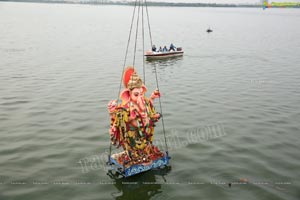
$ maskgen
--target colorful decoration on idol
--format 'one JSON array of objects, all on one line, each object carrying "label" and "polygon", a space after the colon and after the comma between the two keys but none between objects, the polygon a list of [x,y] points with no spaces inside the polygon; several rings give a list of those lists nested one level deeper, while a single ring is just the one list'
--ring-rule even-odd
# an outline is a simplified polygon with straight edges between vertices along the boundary
[{"label": "colorful decoration on idol", "polygon": [[123,77],[123,83],[125,88],[120,92],[120,97],[122,101],[119,105],[116,100],[109,101],[108,110],[111,118],[109,134],[112,144],[118,147],[122,147],[125,151],[123,153],[119,154],[117,159],[118,163],[124,166],[129,166],[137,164],[141,164],[150,163],[155,160],[164,156],[164,154],[157,147],[152,144],[155,124],[160,118],[160,114],[156,112],[153,104],[153,100],[160,97],[160,91],[155,90],[148,99],[145,95],[147,89],[140,77],[138,75],[134,67],[127,67],[124,72]]}]

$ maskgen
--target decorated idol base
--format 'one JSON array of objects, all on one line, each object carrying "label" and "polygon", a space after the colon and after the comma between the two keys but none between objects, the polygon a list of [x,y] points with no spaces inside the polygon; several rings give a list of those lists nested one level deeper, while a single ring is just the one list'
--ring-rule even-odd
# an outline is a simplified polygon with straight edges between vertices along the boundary
[{"label": "decorated idol base", "polygon": [[169,163],[170,157],[169,157],[167,152],[164,152],[162,157],[156,159],[149,162],[144,162],[137,164],[128,166],[122,165],[119,163],[117,157],[124,152],[120,152],[122,153],[114,154],[111,156],[108,164],[111,166],[111,169],[117,172],[121,175],[125,177],[133,176],[134,175],[153,169],[163,168],[163,167],[168,165]]}]

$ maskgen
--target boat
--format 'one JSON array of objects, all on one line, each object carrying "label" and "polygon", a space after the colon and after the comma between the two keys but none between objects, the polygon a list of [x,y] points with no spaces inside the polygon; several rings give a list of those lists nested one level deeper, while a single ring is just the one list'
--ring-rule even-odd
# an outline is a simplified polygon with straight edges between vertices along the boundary
[{"label": "boat", "polygon": [[206,32],[209,33],[213,32],[213,30],[209,28],[208,28]]},{"label": "boat", "polygon": [[172,51],[160,52],[162,51],[157,52],[153,51],[147,51],[144,56],[148,59],[158,59],[169,58],[183,56],[184,52],[182,49],[183,48],[177,48],[175,51],[171,50]]}]

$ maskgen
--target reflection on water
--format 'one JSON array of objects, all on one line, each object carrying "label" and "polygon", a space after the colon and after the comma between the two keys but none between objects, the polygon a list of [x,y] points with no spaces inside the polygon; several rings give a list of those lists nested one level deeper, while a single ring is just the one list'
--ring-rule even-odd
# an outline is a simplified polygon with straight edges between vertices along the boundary
[{"label": "reflection on water", "polygon": [[179,56],[181,57],[173,57],[158,59],[154,60],[156,59],[146,59],[146,63],[149,65],[154,67],[155,66],[170,66],[176,64],[177,61],[181,61],[183,60],[183,56]]},{"label": "reflection on water", "polygon": [[165,168],[148,171],[131,177],[125,178],[118,178],[118,176],[114,176],[110,171],[109,176],[115,181],[114,185],[118,191],[111,194],[116,200],[128,200],[141,199],[145,200],[152,199],[167,199],[167,195],[163,192],[162,188],[162,184],[156,180],[156,176],[162,178],[167,183],[166,175],[171,171],[171,167],[165,167]]}]

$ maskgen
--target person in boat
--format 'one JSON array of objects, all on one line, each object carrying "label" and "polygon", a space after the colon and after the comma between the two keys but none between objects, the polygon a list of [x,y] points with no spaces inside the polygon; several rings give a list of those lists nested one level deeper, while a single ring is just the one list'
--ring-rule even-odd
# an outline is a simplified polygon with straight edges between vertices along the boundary
[{"label": "person in boat", "polygon": [[161,46],[159,48],[159,52],[162,52],[163,50]]},{"label": "person in boat", "polygon": [[163,52],[167,52],[168,50],[166,46],[165,45],[162,51]]},{"label": "person in boat", "polygon": [[170,45],[169,51],[174,50],[172,51],[176,51],[176,48],[173,44],[172,42]]},{"label": "person in boat", "polygon": [[155,52],[156,52],[156,48],[157,49],[155,45],[152,46],[152,51]]}]

